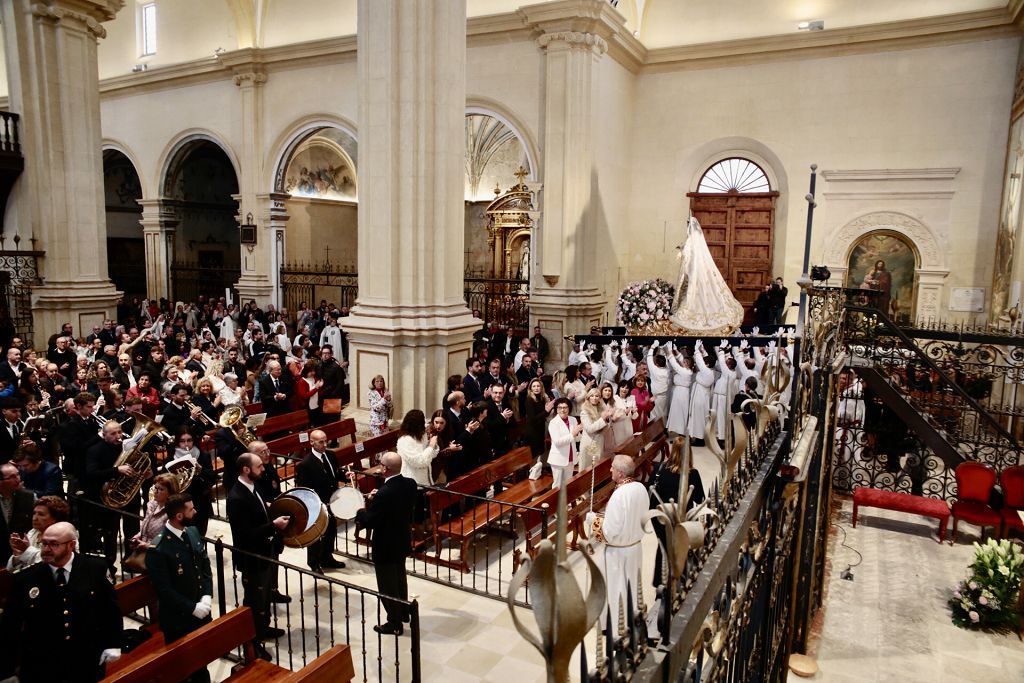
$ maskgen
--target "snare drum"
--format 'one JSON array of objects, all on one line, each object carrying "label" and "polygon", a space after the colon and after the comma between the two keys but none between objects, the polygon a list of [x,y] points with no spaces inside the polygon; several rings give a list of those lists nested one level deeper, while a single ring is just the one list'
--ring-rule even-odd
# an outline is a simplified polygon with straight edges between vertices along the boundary
[{"label": "snare drum", "polygon": [[361,492],[354,487],[347,486],[338,488],[331,497],[330,508],[336,518],[347,520],[354,519],[359,509],[365,508],[365,499]]}]

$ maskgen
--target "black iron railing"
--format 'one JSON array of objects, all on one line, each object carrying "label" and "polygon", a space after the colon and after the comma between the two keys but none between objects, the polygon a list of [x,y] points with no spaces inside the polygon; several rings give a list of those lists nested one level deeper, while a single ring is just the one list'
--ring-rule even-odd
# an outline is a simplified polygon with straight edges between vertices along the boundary
[{"label": "black iron railing", "polygon": [[[421,681],[419,608],[416,600],[404,601],[386,597],[376,591],[317,573],[274,558],[259,557],[225,543],[219,538],[206,538],[208,551],[212,550],[211,561],[219,616],[243,605],[244,589],[233,558],[241,555],[259,559],[272,565],[276,578],[272,585],[274,590],[291,597],[291,602],[271,604],[270,625],[286,632],[281,638],[263,641],[275,664],[297,671],[339,642],[351,645],[358,681],[406,680]],[[103,519],[96,514],[106,515],[108,527],[116,538],[115,565],[122,582],[136,575],[125,569],[122,559],[131,551],[125,540],[140,523],[139,516],[123,510],[114,510],[87,499],[72,495],[70,499],[78,518],[86,521],[81,528],[83,551],[105,555],[102,545],[89,546],[102,530],[93,528],[88,520]],[[382,635],[372,630],[373,625],[385,622],[383,600],[395,601],[406,606],[410,616],[408,636]]]},{"label": "black iron railing", "polygon": [[322,298],[340,308],[350,308],[355,305],[358,289],[358,275],[355,266],[341,266],[327,262],[322,263],[294,262],[283,265],[280,271],[280,284],[282,292],[282,305],[293,311],[301,310],[300,306],[304,301],[314,308]]},{"label": "black iron railing", "polygon": [[[175,261],[171,266],[172,291],[174,299],[178,301],[188,302],[197,301],[200,294],[212,299],[218,299],[223,296],[226,289],[233,288],[240,278],[240,267],[207,266],[191,261]],[[238,300],[236,292],[234,300]]]},{"label": "black iron railing", "polygon": [[507,326],[511,330],[529,330],[529,281],[522,279],[504,279],[466,276],[464,280],[464,294],[467,305],[470,309],[480,311],[482,320]]}]

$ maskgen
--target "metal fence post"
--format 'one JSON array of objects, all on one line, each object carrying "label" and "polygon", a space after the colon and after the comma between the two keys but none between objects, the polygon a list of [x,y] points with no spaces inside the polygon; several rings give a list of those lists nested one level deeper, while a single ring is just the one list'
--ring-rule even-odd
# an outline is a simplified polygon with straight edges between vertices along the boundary
[{"label": "metal fence post", "polygon": [[215,550],[216,568],[218,588],[218,596],[220,616],[227,614],[226,588],[224,557],[224,545],[221,537],[219,535],[214,541]]},{"label": "metal fence post", "polygon": [[411,642],[410,647],[411,649],[412,683],[418,683],[422,680],[421,675],[420,646],[420,630],[419,609],[418,600],[412,600],[410,607],[410,630]]}]

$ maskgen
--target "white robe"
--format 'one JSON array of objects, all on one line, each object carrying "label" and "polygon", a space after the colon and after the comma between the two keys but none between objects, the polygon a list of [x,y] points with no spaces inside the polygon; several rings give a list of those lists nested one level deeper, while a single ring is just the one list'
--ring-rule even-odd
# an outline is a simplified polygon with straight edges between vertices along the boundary
[{"label": "white robe", "polygon": [[320,348],[329,343],[332,347],[334,357],[339,360],[344,360],[344,356],[342,350],[342,331],[340,327],[328,325],[323,330],[320,336],[319,344]]},{"label": "white robe", "polygon": [[668,358],[669,363],[673,370],[673,388],[668,416],[667,427],[669,431],[684,436],[689,434],[688,428],[690,408],[690,403],[693,379],[694,374],[692,370],[683,366],[675,359],[674,355],[670,354]]},{"label": "white robe", "polygon": [[725,365],[725,357],[723,351],[719,349],[717,353],[718,359],[719,375],[713,387],[712,408],[716,416],[716,427],[717,437],[720,441],[725,439],[725,428],[731,404],[729,398],[729,387],[735,377],[735,372]]},{"label": "white robe", "polygon": [[694,358],[698,370],[694,377],[695,381],[690,402],[690,417],[688,429],[689,435],[695,439],[704,439],[707,419],[711,404],[711,391],[715,380],[714,373],[706,364],[700,353],[695,353]]},{"label": "white robe", "polygon": [[863,463],[863,444],[859,438],[863,433],[865,413],[865,403],[863,399],[863,387],[860,380],[856,379],[841,393],[837,407],[837,415],[835,435],[836,443],[836,449],[839,453],[838,463],[848,466]]},{"label": "white robe", "polygon": [[219,337],[228,341],[233,340],[235,336],[236,325],[235,322],[230,315],[225,315],[219,323]]},{"label": "white robe", "polygon": [[655,354],[652,346],[647,353],[647,364],[650,381],[649,389],[654,399],[655,405],[649,416],[649,422],[653,422],[666,416],[668,411],[669,370],[667,365],[663,368],[658,367],[654,360]]},{"label": "white robe", "polygon": [[619,485],[612,494],[606,507],[602,530],[605,541],[605,573],[608,597],[608,607],[611,612],[612,627],[617,632],[619,621],[619,608],[625,609],[628,585],[635,613],[637,601],[637,590],[641,589],[640,576],[642,568],[642,555],[643,521],[649,507],[648,493],[644,484],[636,481]]}]

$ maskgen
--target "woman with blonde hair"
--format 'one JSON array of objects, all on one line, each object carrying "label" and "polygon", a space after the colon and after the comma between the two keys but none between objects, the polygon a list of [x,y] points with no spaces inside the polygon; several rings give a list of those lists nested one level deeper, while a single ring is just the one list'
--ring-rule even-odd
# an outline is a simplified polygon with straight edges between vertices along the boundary
[{"label": "woman with blonde hair", "polygon": [[393,408],[393,403],[391,393],[387,391],[384,376],[377,374],[371,381],[368,393],[368,402],[370,406],[370,428],[372,436],[379,436],[388,431],[388,424]]},{"label": "woman with blonde hair", "polygon": [[605,430],[609,429],[616,409],[603,405],[601,391],[595,387],[587,392],[580,414],[580,419],[583,429],[580,438],[580,470],[586,469],[602,458],[604,452]]},{"label": "woman with blonde hair", "polygon": [[176,477],[172,474],[164,473],[154,477],[151,493],[152,497],[147,503],[145,516],[140,524],[140,530],[131,540],[132,545],[136,548],[148,547],[156,536],[163,530],[167,521],[167,517],[163,510],[169,496],[178,493],[178,486]]}]

